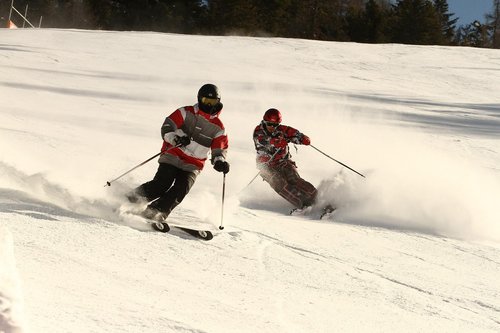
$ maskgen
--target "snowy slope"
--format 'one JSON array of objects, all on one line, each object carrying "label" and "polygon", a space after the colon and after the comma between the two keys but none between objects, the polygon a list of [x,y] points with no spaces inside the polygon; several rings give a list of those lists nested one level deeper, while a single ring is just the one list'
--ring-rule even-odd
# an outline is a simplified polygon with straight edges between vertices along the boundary
[{"label": "snowy slope", "polygon": [[[191,36],[153,33],[21,29],[0,31],[0,319],[0,331],[55,332],[495,332],[500,331],[500,214],[497,207],[500,196],[500,74],[499,50],[393,45],[370,45],[269,38]],[[162,143],[158,130],[165,117],[179,106],[194,103],[198,87],[209,81],[220,86],[224,108],[221,117],[229,133],[231,173],[227,174],[224,231],[220,232],[222,177],[207,165],[187,198],[170,217],[181,224],[197,221],[217,233],[211,242],[198,241],[175,230],[171,235],[150,232],[138,218],[115,212],[123,201],[121,193],[153,177],[157,164],[152,161],[107,188],[103,184],[157,153]],[[318,221],[318,209],[306,216],[286,216],[290,207],[259,179],[246,187],[256,173],[251,135],[266,109],[274,106],[283,112],[284,122],[308,134],[317,148],[368,176],[365,180],[309,147],[291,148],[302,176],[320,188],[320,203],[334,202],[341,207],[329,221]]]}]

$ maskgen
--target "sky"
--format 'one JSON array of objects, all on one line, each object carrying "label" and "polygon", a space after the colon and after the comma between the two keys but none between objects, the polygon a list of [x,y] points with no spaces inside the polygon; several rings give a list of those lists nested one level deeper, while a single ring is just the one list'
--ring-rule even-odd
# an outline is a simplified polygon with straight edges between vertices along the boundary
[{"label": "sky", "polygon": [[[500,290],[500,210],[500,107],[498,96],[500,61],[497,50],[457,47],[325,42],[294,39],[179,35],[145,32],[119,32],[47,29],[0,29],[0,316],[0,330],[7,333],[46,332],[56,333],[263,332],[499,332]],[[168,223],[213,230],[214,238],[207,243],[174,229],[168,235],[152,231],[151,226],[131,212],[144,208],[125,203],[124,192],[152,178],[157,168],[156,160],[147,163],[108,187],[105,183],[156,154],[163,144],[159,130],[165,118],[178,107],[195,103],[198,89],[206,82],[218,84],[224,105],[221,118],[228,132],[230,173],[226,176],[224,206],[222,202],[223,177],[208,164],[183,202],[169,216]],[[257,173],[252,133],[266,109],[273,107],[281,110],[284,124],[297,128],[311,138],[313,146],[364,174],[364,179],[308,146],[289,147],[301,175],[319,189],[318,203],[304,215],[289,216],[290,206],[259,178],[247,185]],[[327,219],[319,220],[320,209],[329,202],[339,208]]]},{"label": "sky", "polygon": [[455,17],[459,17],[458,26],[462,25],[466,25],[476,20],[483,23],[485,22],[484,16],[492,11],[493,4],[493,0],[448,0],[448,3],[450,12],[455,14]]}]

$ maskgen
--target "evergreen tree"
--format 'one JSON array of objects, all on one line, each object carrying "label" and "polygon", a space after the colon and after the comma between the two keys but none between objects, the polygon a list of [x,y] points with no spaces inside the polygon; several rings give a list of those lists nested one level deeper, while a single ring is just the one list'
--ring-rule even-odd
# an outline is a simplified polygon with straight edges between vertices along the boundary
[{"label": "evergreen tree", "polygon": [[436,9],[438,15],[444,42],[448,45],[452,43],[454,38],[456,27],[457,18],[452,19],[453,13],[449,13],[449,10],[447,0],[434,0],[434,5]]},{"label": "evergreen tree", "polygon": [[391,25],[392,35],[392,41],[398,43],[429,45],[442,44],[444,43],[441,30],[440,18],[433,4],[428,0],[398,0],[397,4],[393,6],[393,12]]},{"label": "evergreen tree", "polygon": [[[365,19],[366,11],[364,10],[359,10],[351,9],[348,13],[346,19],[347,24],[346,25],[346,30],[350,41],[359,42],[369,42],[368,37],[368,23]],[[373,3],[373,0],[368,1]]]},{"label": "evergreen tree", "polygon": [[258,10],[258,17],[256,18],[259,23],[259,31],[270,34],[273,36],[288,37],[298,37],[292,32],[294,31],[295,21],[297,10],[297,0],[258,0],[256,3]]},{"label": "evergreen tree", "polygon": [[118,30],[123,29],[124,25],[123,21],[124,21],[123,17],[126,13],[126,9],[122,1],[118,0],[111,0],[107,1],[97,0],[86,0],[90,12],[92,16],[93,20],[94,27],[98,29],[111,30]]},{"label": "evergreen tree", "polygon": [[[456,21],[448,11],[447,0],[243,0],[16,0],[16,6],[21,12],[29,2],[29,17],[34,24],[43,15],[43,27],[104,29],[111,30],[146,30],[185,33],[225,34],[234,33],[249,35],[266,35],[312,39],[327,40],[368,42],[372,43],[391,42],[418,44],[450,44],[453,36]],[[483,35],[484,27],[480,29],[471,25],[466,33],[463,28],[456,40],[485,46]],[[491,16],[486,27],[492,27],[489,31],[496,31],[490,37],[498,45],[498,9]],[[473,41],[468,37],[475,30],[481,30]],[[3,0],[0,8],[8,8]],[[498,8],[499,0],[493,0]]]},{"label": "evergreen tree", "polygon": [[384,33],[386,22],[385,18],[386,14],[381,6],[374,0],[369,0],[366,5],[365,18],[366,23],[367,27],[367,41],[371,43],[377,43],[384,42],[386,39]]},{"label": "evergreen tree", "polygon": [[385,17],[386,17],[388,13],[377,0],[370,0],[365,3],[365,8],[361,10],[356,10],[355,8],[351,8],[348,18],[348,26],[349,36],[351,41],[373,43],[380,43],[386,41],[385,33],[387,21]]},{"label": "evergreen tree", "polygon": [[197,0],[157,0],[153,1],[149,1],[149,5],[148,12],[150,13],[152,20],[152,26],[151,30],[184,33],[197,33],[203,30],[206,22],[206,8]]},{"label": "evergreen tree", "polygon": [[328,1],[314,0],[303,0],[298,2],[297,25],[302,28],[302,38],[325,40],[335,40],[344,41],[349,40],[347,29],[347,19],[351,6],[360,3],[358,0],[332,0]]},{"label": "evergreen tree", "polygon": [[260,23],[256,18],[258,17],[258,9],[254,0],[209,0],[208,3],[208,16],[212,31],[218,34],[236,33],[251,34],[259,29]]}]

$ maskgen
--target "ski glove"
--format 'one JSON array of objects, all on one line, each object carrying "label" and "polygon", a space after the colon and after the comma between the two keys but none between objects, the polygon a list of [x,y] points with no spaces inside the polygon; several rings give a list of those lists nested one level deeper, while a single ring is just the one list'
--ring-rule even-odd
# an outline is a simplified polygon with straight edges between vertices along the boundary
[{"label": "ski glove", "polygon": [[217,160],[214,164],[214,169],[219,172],[224,172],[222,173],[226,174],[229,172],[230,166],[228,162],[220,160]]},{"label": "ski glove", "polygon": [[175,136],[174,140],[175,144],[175,145],[186,146],[190,144],[191,140],[188,136]]},{"label": "ski glove", "polygon": [[303,135],[301,142],[304,145],[310,145],[311,143],[311,141],[309,137],[305,135]]}]

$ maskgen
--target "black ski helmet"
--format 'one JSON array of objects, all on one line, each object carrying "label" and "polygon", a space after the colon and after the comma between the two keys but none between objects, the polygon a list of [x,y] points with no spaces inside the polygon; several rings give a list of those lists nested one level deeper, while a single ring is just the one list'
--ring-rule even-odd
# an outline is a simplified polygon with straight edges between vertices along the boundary
[{"label": "black ski helmet", "polygon": [[220,101],[221,97],[217,86],[213,84],[205,84],[199,89],[197,97],[199,108],[203,111],[210,114],[214,114],[218,112],[222,109],[222,104]]},{"label": "black ski helmet", "polygon": [[221,99],[218,87],[213,84],[204,84],[199,90],[197,96],[199,104],[201,101],[202,97],[210,98],[212,99],[214,98]]}]

